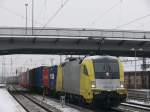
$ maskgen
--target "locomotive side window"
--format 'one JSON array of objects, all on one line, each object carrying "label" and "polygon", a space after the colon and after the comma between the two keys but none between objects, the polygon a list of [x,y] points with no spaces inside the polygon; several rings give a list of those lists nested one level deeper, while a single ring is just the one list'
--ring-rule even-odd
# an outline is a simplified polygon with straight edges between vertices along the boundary
[{"label": "locomotive side window", "polygon": [[86,75],[88,75],[87,67],[84,65],[83,66],[83,73]]}]

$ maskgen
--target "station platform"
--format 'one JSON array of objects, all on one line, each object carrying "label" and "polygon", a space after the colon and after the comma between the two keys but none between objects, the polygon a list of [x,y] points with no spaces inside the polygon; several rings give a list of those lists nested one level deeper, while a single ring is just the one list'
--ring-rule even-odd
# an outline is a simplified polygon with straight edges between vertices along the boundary
[{"label": "station platform", "polygon": [[9,93],[5,88],[0,88],[0,112],[26,112],[23,108],[22,106],[21,108],[21,106]]}]

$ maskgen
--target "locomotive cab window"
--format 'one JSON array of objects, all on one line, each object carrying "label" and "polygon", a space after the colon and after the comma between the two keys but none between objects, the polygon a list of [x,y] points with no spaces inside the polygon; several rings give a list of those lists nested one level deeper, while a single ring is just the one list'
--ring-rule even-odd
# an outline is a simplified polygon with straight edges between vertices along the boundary
[{"label": "locomotive cab window", "polygon": [[119,79],[119,64],[118,63],[106,62],[107,63],[99,62],[95,62],[94,64],[95,78],[98,79]]},{"label": "locomotive cab window", "polygon": [[84,65],[83,66],[83,73],[86,75],[88,75],[87,67]]}]

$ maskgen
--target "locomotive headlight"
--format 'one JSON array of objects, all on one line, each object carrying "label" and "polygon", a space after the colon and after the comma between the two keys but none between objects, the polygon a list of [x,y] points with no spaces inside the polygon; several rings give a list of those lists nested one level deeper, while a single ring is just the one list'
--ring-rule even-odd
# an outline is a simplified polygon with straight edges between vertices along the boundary
[{"label": "locomotive headlight", "polygon": [[95,82],[96,81],[91,81],[91,87],[94,88],[96,87]]},{"label": "locomotive headlight", "polygon": [[92,84],[91,87],[94,88],[95,88],[95,84]]},{"label": "locomotive headlight", "polygon": [[124,85],[122,84],[119,86],[122,88],[124,88]]},{"label": "locomotive headlight", "polygon": [[122,81],[120,81],[120,87],[123,88],[124,88],[124,82]]}]

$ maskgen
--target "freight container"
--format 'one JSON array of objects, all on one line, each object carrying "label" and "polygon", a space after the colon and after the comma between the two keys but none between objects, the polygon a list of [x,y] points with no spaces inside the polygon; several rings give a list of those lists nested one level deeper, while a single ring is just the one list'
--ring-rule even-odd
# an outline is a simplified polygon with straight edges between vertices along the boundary
[{"label": "freight container", "polygon": [[19,84],[21,87],[22,76],[23,75],[19,74],[18,79]]},{"label": "freight container", "polygon": [[29,79],[30,81],[29,76],[29,70],[28,70],[24,73],[26,73],[26,88],[29,88]]},{"label": "freight container", "polygon": [[35,69],[31,69],[30,71],[29,69],[29,88],[31,89],[32,87],[32,90],[35,86]]},{"label": "freight container", "polygon": [[20,73],[20,84],[23,88],[23,73]]},{"label": "freight container", "polygon": [[22,86],[26,88],[27,88],[27,77],[26,72],[23,72],[22,75]]},{"label": "freight container", "polygon": [[57,72],[57,66],[52,66],[50,67],[49,68],[48,76],[49,80],[49,89],[48,94],[52,96],[53,97],[57,96],[56,95],[56,86]]},{"label": "freight container", "polygon": [[50,81],[49,80],[50,90],[56,90],[56,85],[57,71],[57,66],[56,65],[49,68],[49,79]]},{"label": "freight container", "polygon": [[43,88],[43,80],[42,79],[43,67],[37,67],[39,68],[35,68],[35,88]]},{"label": "freight container", "polygon": [[43,85],[45,88],[49,88],[50,87],[49,84],[50,86],[49,81],[49,68],[47,67],[43,67]]}]

